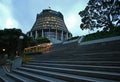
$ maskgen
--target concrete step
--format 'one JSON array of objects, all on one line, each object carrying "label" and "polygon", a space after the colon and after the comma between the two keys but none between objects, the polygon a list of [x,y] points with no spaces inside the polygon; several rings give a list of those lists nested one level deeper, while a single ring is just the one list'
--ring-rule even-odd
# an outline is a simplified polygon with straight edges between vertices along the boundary
[{"label": "concrete step", "polygon": [[18,74],[14,73],[7,73],[7,75],[15,80],[15,81],[20,82],[35,82],[35,81],[28,78],[26,78]]},{"label": "concrete step", "polygon": [[107,58],[101,57],[103,58],[99,57],[86,57],[88,56],[84,57],[83,56],[79,57],[81,56],[76,57],[72,56],[74,57],[70,56],[72,57],[54,57],[46,58],[48,57],[44,58],[40,58],[41,61],[48,60],[52,61],[50,60],[58,61],[56,60],[60,61],[58,60],[62,61],[66,61],[64,60],[70,61],[68,60],[73,61],[75,60],[76,61],[119,61],[120,59],[119,57],[115,57],[111,58],[113,57]]},{"label": "concrete step", "polygon": [[26,64],[34,64],[38,65],[42,63],[56,64],[65,64],[78,65],[90,65],[103,66],[120,66],[120,61],[59,61],[61,60],[57,61],[42,61],[38,60],[40,61],[36,60],[33,60],[30,62]]},{"label": "concrete step", "polygon": [[14,79],[11,78],[6,75],[7,71],[3,68],[5,67],[0,66],[0,82],[15,82]]},{"label": "concrete step", "polygon": [[42,75],[38,75],[38,73],[32,73],[27,71],[21,70],[13,70],[14,73],[21,75],[25,77],[30,78],[36,82],[36,81],[39,82],[66,82],[63,80],[57,79],[50,77],[49,77]]},{"label": "concrete step", "polygon": [[[33,73],[37,73],[41,75],[45,75],[50,77],[50,76],[55,78],[62,79],[67,81],[71,81],[71,80],[76,82],[77,80],[77,82],[80,81],[93,81],[94,79],[94,82],[98,82],[99,81],[104,82],[108,81],[106,82],[111,82],[115,80],[120,80],[115,78],[119,77],[117,75],[117,73],[111,73],[105,72],[107,73],[102,72],[92,71],[79,70],[67,69],[60,68],[56,69],[58,68],[50,70],[50,68],[46,70],[44,69],[42,70],[38,69],[40,70],[36,69],[23,67],[20,67],[19,70],[21,70],[28,71]],[[113,78],[108,78],[112,80],[108,80],[107,81],[108,77],[112,77]],[[106,79],[104,79],[104,77],[100,75],[104,75]],[[89,77],[89,79],[86,78]],[[80,78],[83,77],[85,78]],[[96,75],[97,73],[97,77]]]},{"label": "concrete step", "polygon": [[17,82],[15,80],[5,75],[6,76],[0,76],[0,82]]},{"label": "concrete step", "polygon": [[26,65],[28,64],[24,65],[23,66],[23,67],[34,68],[39,68],[37,69],[43,68],[41,69],[48,68],[64,68],[75,69],[79,70],[79,69],[83,70],[87,70],[98,71],[113,72],[120,73],[120,67],[114,66],[100,66],[86,65],[77,65],[63,64],[52,64],[46,63],[42,63],[38,65]]},{"label": "concrete step", "polygon": [[[35,67],[33,67],[33,69],[46,70],[46,71],[52,71],[52,72],[62,72],[62,73],[70,73],[70,74],[75,74],[76,75],[76,74],[80,74],[81,75],[82,74],[82,75],[85,75],[85,76],[88,75],[88,76],[91,76],[92,73],[92,76],[97,77],[97,78],[107,78],[107,79],[111,77],[111,79],[114,79],[114,80],[119,80],[119,78],[118,77],[120,76],[120,73],[114,73],[114,72],[105,72],[105,71],[103,72],[101,71],[82,70],[80,69],[80,70],[77,70],[77,69],[69,69],[69,68],[42,67],[42,66],[35,66]],[[29,68],[29,67],[25,67],[25,68]],[[95,74],[93,75],[93,74]],[[95,75],[95,76],[94,75]]]},{"label": "concrete step", "polygon": [[78,44],[76,43],[67,44],[63,45],[61,44],[53,46],[52,47],[50,50],[50,53],[47,53],[43,55],[39,55],[35,56],[36,58],[36,59],[28,63],[17,69],[15,69],[11,72],[6,74],[9,76],[3,75],[5,76],[0,76],[0,81],[9,82],[51,82],[119,82],[120,80],[120,45],[120,41],[112,41],[110,42],[106,42],[93,44],[78,46]]},{"label": "concrete step", "polygon": [[[119,61],[120,59],[120,52],[103,52],[99,53],[99,52],[94,53],[96,52],[92,53],[80,53],[78,49],[78,51],[70,50],[72,51],[67,51],[69,52],[65,51],[57,52],[52,54],[53,53],[44,55],[37,56],[35,60],[39,60],[37,61],[42,60],[42,61],[47,60],[54,60],[55,61],[62,60],[62,61],[66,60],[69,61],[67,60],[76,61]],[[57,53],[57,55],[55,54]]]}]

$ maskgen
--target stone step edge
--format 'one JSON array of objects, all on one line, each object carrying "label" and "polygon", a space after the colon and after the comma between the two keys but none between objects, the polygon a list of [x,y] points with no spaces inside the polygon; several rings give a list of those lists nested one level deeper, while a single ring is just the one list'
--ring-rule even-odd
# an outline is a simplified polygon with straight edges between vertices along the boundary
[{"label": "stone step edge", "polygon": [[[37,67],[44,68],[45,68],[57,70],[69,71],[76,72],[81,72],[90,73],[94,73],[98,74],[96,73],[100,74],[111,75],[116,76],[114,75],[120,76],[120,73],[114,73],[108,72],[96,71],[84,70],[73,69],[65,68],[59,68],[49,67],[45,67],[39,66]],[[29,68],[27,67],[19,67],[22,68]]]},{"label": "stone step edge", "polygon": [[4,82],[10,82],[4,78],[5,77],[0,76],[0,79]]},{"label": "stone step edge", "polygon": [[[42,76],[39,76],[35,75],[37,76],[32,75],[33,73],[27,72],[26,72],[19,70],[15,69],[17,70],[13,70],[13,72],[20,74],[23,74],[32,78],[36,78],[35,79],[39,80],[43,80],[43,82],[54,82],[50,80],[49,79],[45,79],[46,76],[40,77]],[[54,79],[60,81],[61,82],[65,82],[65,81],[57,79]],[[32,79],[32,80],[33,80],[34,79]],[[31,75],[30,75],[30,74],[31,74]]]},{"label": "stone step edge", "polygon": [[13,74],[9,73],[7,73],[7,75],[15,79],[19,82],[19,81],[22,82],[28,82],[23,79],[18,77]]},{"label": "stone step edge", "polygon": [[[49,65],[49,68],[50,66],[74,66],[74,67],[95,67],[96,68],[97,67],[97,68],[113,68],[113,69],[120,69],[120,67],[117,66],[75,65],[74,64],[49,64],[49,63],[28,63],[28,64],[23,64],[23,66],[29,65],[30,66],[31,65],[31,66],[36,66],[36,64],[40,64],[42,66],[43,65],[44,67],[48,67],[48,66],[45,66],[45,65]],[[32,64],[32,65],[31,64]]]},{"label": "stone step edge", "polygon": [[[68,69],[73,70],[80,70],[77,68],[71,68],[67,67],[69,68],[65,67],[58,67],[46,66],[42,66],[30,65],[23,65],[23,67],[36,68],[38,69],[39,68],[52,69],[56,69],[54,70],[59,69],[67,69],[70,70]],[[93,70],[97,68],[95,67],[84,67],[87,68],[93,68],[92,72],[93,71],[101,71],[99,72],[104,71],[100,69],[104,69],[113,70],[119,70],[120,68],[120,67],[110,68],[106,67],[108,68],[102,68],[98,67],[99,69],[100,70]],[[119,73],[118,71],[107,71],[105,70],[106,72],[110,72],[114,73],[118,72]],[[92,69],[86,69],[84,70],[88,70],[88,71]],[[83,70],[82,68],[81,70]]]},{"label": "stone step edge", "polygon": [[[38,73],[42,74],[40,73],[49,74],[52,76],[54,75],[55,76],[60,76],[58,77],[62,76],[60,77],[66,77],[67,78],[68,77],[74,79],[80,79],[78,78],[80,75],[69,74],[65,73],[61,73],[48,71],[41,70],[35,69],[25,68],[21,67],[23,68],[19,68],[19,70],[23,70],[26,71],[24,70],[34,73]],[[99,79],[108,80],[108,79],[99,78],[98,81]],[[88,77],[92,78],[96,78],[97,77],[93,77],[87,76]],[[85,76],[83,76],[83,77],[87,77]],[[88,82],[90,80],[89,78]],[[111,81],[110,79],[109,81]],[[113,80],[112,79],[112,81],[113,81]]]},{"label": "stone step edge", "polygon": [[33,62],[46,63],[46,62],[49,63],[120,63],[120,61],[82,61],[84,60],[80,61],[61,61],[63,60],[59,61],[43,61],[33,60],[27,63]]}]

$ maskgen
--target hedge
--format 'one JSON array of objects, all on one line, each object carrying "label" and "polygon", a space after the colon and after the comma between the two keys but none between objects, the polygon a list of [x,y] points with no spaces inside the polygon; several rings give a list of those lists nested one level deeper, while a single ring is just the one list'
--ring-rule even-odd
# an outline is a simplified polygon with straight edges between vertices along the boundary
[{"label": "hedge", "polygon": [[116,27],[108,31],[103,31],[99,32],[98,30],[98,32],[87,35],[85,37],[83,40],[83,41],[87,41],[99,39],[104,38],[118,36],[120,36],[120,27]]}]

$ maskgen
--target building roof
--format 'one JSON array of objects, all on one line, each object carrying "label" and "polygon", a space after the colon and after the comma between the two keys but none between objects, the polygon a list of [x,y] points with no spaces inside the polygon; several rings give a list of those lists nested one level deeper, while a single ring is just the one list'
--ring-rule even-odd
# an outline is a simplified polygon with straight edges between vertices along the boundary
[{"label": "building roof", "polygon": [[63,30],[68,32],[68,30],[64,22],[63,16],[61,12],[59,12],[49,9],[44,9],[41,13],[37,14],[36,20],[31,30],[32,31],[42,29],[50,29],[47,27],[51,27],[51,29],[56,29]]}]

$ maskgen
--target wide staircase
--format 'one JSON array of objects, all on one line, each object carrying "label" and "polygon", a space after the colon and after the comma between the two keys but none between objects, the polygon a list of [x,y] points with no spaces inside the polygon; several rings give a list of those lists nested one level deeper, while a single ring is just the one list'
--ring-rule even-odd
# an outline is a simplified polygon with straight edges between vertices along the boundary
[{"label": "wide staircase", "polygon": [[35,59],[30,62],[26,63],[28,64],[23,64],[22,67],[12,70],[12,72],[8,73],[7,74],[7,78],[3,80],[7,82],[119,82],[120,80],[120,40],[115,41],[105,42],[100,43],[85,45],[80,45],[76,42],[68,44],[65,44],[53,45],[49,53],[41,54],[42,55],[38,54],[34,55]]}]

